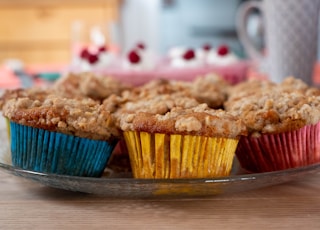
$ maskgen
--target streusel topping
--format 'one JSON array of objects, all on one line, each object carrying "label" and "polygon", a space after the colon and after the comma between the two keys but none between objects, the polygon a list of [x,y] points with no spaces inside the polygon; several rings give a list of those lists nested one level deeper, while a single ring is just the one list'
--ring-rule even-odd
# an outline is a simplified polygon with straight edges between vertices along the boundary
[{"label": "streusel topping", "polygon": [[0,98],[0,111],[4,105],[8,100],[20,97],[27,97],[31,99],[36,99],[41,101],[45,99],[48,95],[53,93],[53,90],[49,89],[48,89],[33,87],[34,88],[30,88],[22,89],[23,88],[15,89],[9,89],[5,90],[3,94]]},{"label": "streusel topping", "polygon": [[201,104],[199,105],[188,109],[180,107],[174,107],[171,111],[164,114],[154,114],[146,112],[140,112],[132,114],[125,114],[120,120],[120,126],[122,130],[126,131],[130,130],[135,131],[143,131],[151,133],[183,134],[199,135],[203,136],[237,138],[241,135],[246,135],[246,128],[240,120],[228,113],[222,110],[215,110],[211,109],[205,104]]},{"label": "streusel topping", "polygon": [[81,99],[83,100],[62,98],[55,95],[49,95],[43,100],[33,99],[26,97],[12,98],[6,102],[3,108],[3,114],[12,121],[20,124],[63,133],[91,139],[112,141],[116,137],[120,135],[119,131],[110,112],[101,105],[91,99]]},{"label": "streusel topping", "polygon": [[298,91],[296,92],[283,92],[275,90],[273,91],[261,92],[235,100],[227,101],[225,105],[226,110],[238,117],[242,119],[248,128],[249,132],[253,135],[259,135],[262,133],[278,133],[295,130],[307,125],[315,124],[320,121],[320,96],[307,96]]},{"label": "streusel topping", "polygon": [[[152,114],[158,114],[162,115],[170,111],[176,107],[187,108],[191,108],[199,105],[199,102],[193,98],[185,97],[180,94],[162,94],[164,95],[159,95],[155,97],[150,97],[143,100],[137,101],[131,102],[133,101],[128,101],[122,104],[120,108],[116,110],[114,114],[116,121],[118,125],[122,122],[122,129],[126,129],[126,123],[124,117],[130,117],[134,114],[141,112]],[[116,104],[120,104],[118,99]],[[106,103],[107,105],[111,103]],[[106,100],[109,101],[110,99]]]},{"label": "streusel topping", "polygon": [[103,76],[87,72],[77,74],[73,74],[71,73],[65,76],[60,79],[54,84],[53,89],[57,91],[57,93],[65,97],[71,98],[88,97],[97,100],[101,101],[113,94],[120,95],[122,91],[126,90],[131,89],[131,87],[111,77]]},{"label": "streusel topping", "polygon": [[217,75],[213,74],[207,74],[207,75],[200,77],[198,77],[192,82],[190,91],[192,96],[201,103],[205,103],[211,108],[221,108],[223,104],[227,97],[227,93],[229,89],[231,86],[225,81]]},{"label": "streusel topping", "polygon": [[[209,74],[205,76],[197,77],[194,81],[190,82],[160,79],[153,80],[146,84],[127,92],[129,100],[133,102],[139,101],[156,97],[160,95],[167,95],[171,94],[182,97],[187,97],[195,99],[200,103],[206,103],[212,108],[221,108],[226,98],[227,94],[227,90],[230,85],[218,76],[213,74]],[[125,96],[123,93],[122,96]]]},{"label": "streusel topping", "polygon": [[267,92],[271,90],[273,90],[276,85],[275,83],[268,81],[264,80],[252,79],[247,80],[249,81],[242,82],[238,84],[228,88],[228,101],[235,101],[239,99],[243,99],[243,98],[263,92]]},{"label": "streusel topping", "polygon": [[305,95],[310,96],[320,96],[320,89],[309,86],[301,80],[293,77],[288,77],[281,82],[277,84],[266,80],[251,79],[245,82],[239,83],[239,84],[229,88],[228,95],[228,102],[233,101],[254,95],[258,96],[259,94],[264,93],[292,93]]}]

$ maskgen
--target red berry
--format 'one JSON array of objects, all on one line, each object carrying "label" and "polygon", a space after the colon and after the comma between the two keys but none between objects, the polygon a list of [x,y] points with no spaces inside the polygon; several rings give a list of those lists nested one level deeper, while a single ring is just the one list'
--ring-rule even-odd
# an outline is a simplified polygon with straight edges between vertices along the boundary
[{"label": "red berry", "polygon": [[183,58],[186,60],[190,60],[194,58],[195,58],[195,54],[194,50],[190,49],[188,50],[184,53]]},{"label": "red berry", "polygon": [[87,59],[90,64],[94,64],[94,63],[98,62],[99,58],[98,55],[94,54],[89,54],[88,58]]},{"label": "red berry", "polygon": [[98,48],[98,52],[100,53],[105,52],[107,51],[107,47],[103,46],[102,46]]},{"label": "red berry", "polygon": [[132,63],[139,63],[141,59],[137,52],[135,50],[131,50],[133,51],[129,52],[128,57],[129,61]]},{"label": "red berry", "polygon": [[205,44],[203,47],[203,48],[205,51],[209,51],[211,49],[211,45],[209,44]]},{"label": "red berry", "polygon": [[222,45],[218,47],[217,51],[218,55],[223,56],[229,53],[229,49],[228,46],[224,45]]},{"label": "red berry", "polygon": [[80,57],[83,59],[89,59],[87,58],[91,55],[90,54],[87,48],[83,48],[80,53]]},{"label": "red berry", "polygon": [[137,44],[137,48],[144,50],[146,48],[144,44],[142,42]]}]

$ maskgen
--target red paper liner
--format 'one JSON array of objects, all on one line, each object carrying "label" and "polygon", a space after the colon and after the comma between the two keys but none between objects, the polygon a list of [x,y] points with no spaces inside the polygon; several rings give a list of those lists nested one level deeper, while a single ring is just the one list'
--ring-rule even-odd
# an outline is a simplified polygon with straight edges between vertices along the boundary
[{"label": "red paper liner", "polygon": [[241,137],[236,151],[236,155],[242,167],[251,172],[265,172],[281,170],[309,165],[320,162],[320,122],[315,125],[308,125],[298,130],[277,134],[265,134],[259,137]]}]

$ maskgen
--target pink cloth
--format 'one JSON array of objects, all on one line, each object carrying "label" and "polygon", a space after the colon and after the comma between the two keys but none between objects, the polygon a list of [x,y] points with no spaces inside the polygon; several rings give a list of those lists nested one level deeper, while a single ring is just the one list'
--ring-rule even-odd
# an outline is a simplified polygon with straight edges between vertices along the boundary
[{"label": "pink cloth", "polygon": [[165,79],[191,81],[197,77],[205,74],[212,73],[216,73],[222,77],[231,84],[235,84],[243,81],[247,79],[247,71],[250,65],[249,61],[238,61],[240,62],[227,66],[205,66],[197,68],[174,68],[166,66],[160,66],[151,71],[138,71],[122,69],[114,69],[110,68],[99,71],[97,73],[114,77],[119,80],[123,82],[135,85],[141,85],[151,80],[162,78]]},{"label": "pink cloth", "polygon": [[19,78],[10,70],[9,69],[4,67],[0,67],[0,87],[1,89],[12,88],[17,88],[21,87],[21,82]]}]

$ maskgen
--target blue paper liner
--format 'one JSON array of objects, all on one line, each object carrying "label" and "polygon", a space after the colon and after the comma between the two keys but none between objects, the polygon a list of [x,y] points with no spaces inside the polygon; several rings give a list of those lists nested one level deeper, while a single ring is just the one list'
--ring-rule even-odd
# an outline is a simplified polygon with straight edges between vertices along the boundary
[{"label": "blue paper liner", "polygon": [[110,143],[105,141],[93,140],[55,132],[49,131],[43,129],[35,128],[10,122],[11,134],[11,142],[12,164],[23,169],[41,172],[76,176],[99,177],[101,176],[107,164],[116,143]]}]

